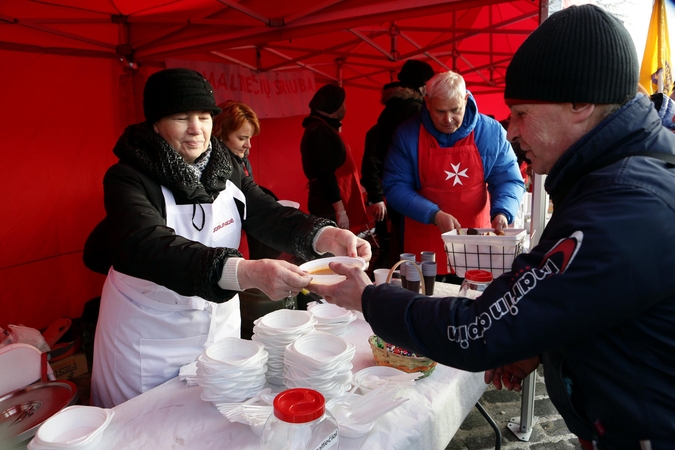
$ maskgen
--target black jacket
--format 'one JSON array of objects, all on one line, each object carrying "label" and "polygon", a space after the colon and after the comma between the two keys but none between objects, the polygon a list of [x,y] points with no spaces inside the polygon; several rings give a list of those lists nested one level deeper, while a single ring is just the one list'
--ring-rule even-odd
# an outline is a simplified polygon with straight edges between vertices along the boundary
[{"label": "black jacket", "polygon": [[[246,177],[238,164],[234,164],[230,153],[218,139],[211,138],[212,153],[200,179],[177,152],[145,122],[127,128],[115,146],[114,153],[120,160],[106,172],[104,179],[104,201],[106,216],[87,239],[83,258],[86,266],[97,272],[106,273],[111,265],[118,271],[135,277],[152,281],[187,296],[196,295],[213,302],[222,302],[231,298],[236,292],[222,290],[217,283],[221,276],[225,260],[232,256],[241,256],[237,249],[208,247],[175,234],[173,229],[166,226],[166,210],[161,185],[171,190],[177,204],[189,204],[212,203],[225,188],[228,180],[240,189],[246,197],[247,218],[243,222],[244,230],[265,243],[281,251],[294,254],[305,260],[313,259],[319,256],[312,250],[313,237],[320,228],[334,224],[329,221],[306,215],[296,209],[282,206],[258,187],[250,177]],[[244,206],[238,202],[239,214],[243,219]]]},{"label": "black jacket", "polygon": [[308,208],[310,213],[324,217],[334,217],[334,211],[332,204],[341,200],[340,192],[336,177],[334,172],[346,162],[346,149],[343,141],[338,132],[341,125],[340,121],[313,113],[304,119],[302,125],[305,129],[300,146],[302,165],[304,173],[309,181]]},{"label": "black jacket", "polygon": [[[657,158],[637,155],[647,150],[675,159],[675,134],[664,128],[648,98],[640,95],[597,126],[562,155],[546,178],[546,188],[554,202],[554,212],[536,247],[516,258],[511,271],[494,280],[476,301],[463,298],[429,298],[387,285],[366,288],[361,299],[364,315],[376,334],[385,340],[450,366],[477,372],[542,354],[548,394],[572,432],[590,441],[596,433],[601,449],[639,449],[638,440],[650,440],[654,450],[672,449],[675,442],[675,194],[675,166]],[[603,435],[596,431],[596,421],[605,430]]]},{"label": "black jacket", "polygon": [[396,82],[385,85],[382,92],[381,101],[385,106],[378,118],[377,122],[366,134],[364,152],[361,168],[361,184],[366,190],[369,203],[377,203],[383,201],[384,197],[382,185],[382,176],[384,159],[395,129],[404,121],[418,113],[422,107],[423,97],[418,90],[401,85],[401,83]]}]

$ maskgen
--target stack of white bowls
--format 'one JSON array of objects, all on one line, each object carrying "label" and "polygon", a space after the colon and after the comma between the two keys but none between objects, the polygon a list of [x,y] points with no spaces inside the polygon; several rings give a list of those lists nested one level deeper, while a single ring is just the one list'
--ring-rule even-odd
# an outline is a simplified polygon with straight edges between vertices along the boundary
[{"label": "stack of white bowls", "polygon": [[318,331],[322,331],[337,335],[343,334],[350,323],[356,319],[356,314],[352,311],[346,309],[334,304],[326,303],[312,303],[308,305],[308,309],[317,321],[315,327]]},{"label": "stack of white bowls", "polygon": [[268,353],[260,343],[231,337],[221,340],[209,346],[197,359],[197,384],[202,387],[201,398],[206,401],[210,401],[216,405],[223,403],[242,402],[252,397],[262,389],[265,383],[265,375],[267,368]]},{"label": "stack of white bowls", "polygon": [[267,363],[267,369],[266,380],[272,385],[283,386],[284,353],[285,347],[302,336],[315,332],[314,326],[317,322],[309,311],[280,309],[272,312],[254,321],[252,340],[261,343],[265,348],[269,355]]},{"label": "stack of white bowls", "polygon": [[330,398],[341,395],[350,388],[352,379],[352,360],[355,354],[355,346],[342,338],[328,333],[318,331],[299,338],[287,346],[284,353],[285,365],[283,373],[284,377],[284,384],[289,388],[305,387],[321,392],[326,398]]}]

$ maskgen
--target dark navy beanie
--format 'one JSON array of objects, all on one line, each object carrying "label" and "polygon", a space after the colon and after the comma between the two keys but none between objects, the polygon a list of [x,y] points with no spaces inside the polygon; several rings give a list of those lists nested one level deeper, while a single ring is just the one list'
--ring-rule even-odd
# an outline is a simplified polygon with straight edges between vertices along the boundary
[{"label": "dark navy beanie", "polygon": [[507,105],[532,102],[537,103],[552,103],[573,102],[603,104],[622,103],[636,95],[639,76],[639,65],[634,43],[625,27],[613,16],[598,6],[588,5],[573,6],[554,13],[532,32],[518,49],[507,69],[505,80],[506,84],[504,96]]},{"label": "dark navy beanie", "polygon": [[209,111],[214,115],[220,114],[221,109],[217,107],[213,90],[210,84],[200,73],[193,70],[181,68],[172,68],[159,71],[149,76],[146,82],[143,95],[143,107],[146,120],[153,123],[164,117],[178,113],[193,111]]}]

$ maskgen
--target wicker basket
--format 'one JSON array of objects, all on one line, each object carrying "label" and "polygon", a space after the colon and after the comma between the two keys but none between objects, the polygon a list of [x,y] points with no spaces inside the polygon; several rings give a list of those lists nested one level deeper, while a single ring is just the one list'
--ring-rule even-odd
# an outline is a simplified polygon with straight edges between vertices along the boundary
[{"label": "wicker basket", "polygon": [[422,378],[429,376],[434,370],[437,364],[435,361],[425,357],[409,356],[399,355],[388,350],[385,342],[375,334],[369,337],[369,342],[376,364],[379,365],[390,366],[408,373],[421,372],[425,375]]}]

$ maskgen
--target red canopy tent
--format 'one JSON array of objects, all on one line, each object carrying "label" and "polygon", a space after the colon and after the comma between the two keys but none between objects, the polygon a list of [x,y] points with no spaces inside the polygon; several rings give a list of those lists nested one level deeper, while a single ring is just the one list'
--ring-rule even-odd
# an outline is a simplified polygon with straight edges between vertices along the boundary
[{"label": "red canopy tent", "polygon": [[[275,2],[264,0],[17,0],[0,2],[0,82],[3,88],[0,116],[3,125],[0,179],[5,202],[0,229],[0,327],[18,323],[41,329],[58,317],[79,317],[84,302],[99,295],[104,278],[87,270],[81,262],[83,244],[89,232],[103,216],[102,177],[108,167],[116,161],[111,149],[126,125],[142,120],[141,96],[144,79],[172,59],[232,64],[259,73],[275,73],[297,69],[311,71],[317,86],[335,81],[347,88],[347,113],[342,133],[359,163],[365,132],[375,121],[381,109],[379,95],[382,85],[392,80],[405,59],[424,59],[438,71],[453,69],[463,74],[482,112],[503,119],[509,114],[502,101],[504,73],[514,51],[539,22],[539,10],[548,8],[547,0],[343,0]],[[274,192],[280,198],[298,201],[305,210],[306,194],[299,153],[302,115],[262,119],[262,134],[254,141],[251,158],[256,181]]]}]

